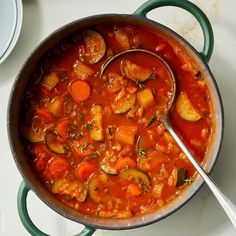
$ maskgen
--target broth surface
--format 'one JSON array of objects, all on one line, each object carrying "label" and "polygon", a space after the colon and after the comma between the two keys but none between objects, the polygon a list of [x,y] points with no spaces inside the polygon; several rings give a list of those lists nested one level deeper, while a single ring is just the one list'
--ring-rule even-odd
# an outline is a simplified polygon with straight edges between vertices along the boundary
[{"label": "broth surface", "polygon": [[171,84],[169,71],[159,62],[151,56],[140,53],[126,54],[116,59],[107,69],[100,79],[100,71],[103,64],[111,57],[120,52],[133,48],[140,48],[147,49],[156,53],[168,63],[176,78],[177,87],[176,102],[170,116],[173,126],[184,142],[199,162],[203,161],[210,143],[213,127],[213,116],[211,106],[211,100],[206,82],[198,68],[179,47],[156,33],[131,25],[98,25],[92,29],[88,29],[73,35],[62,41],[57,45],[43,58],[28,84],[21,110],[21,132],[32,168],[52,194],[66,204],[82,213],[104,217],[126,218],[155,211],[163,207],[178,195],[194,181],[195,170],[166,129],[156,118],[156,113],[167,106],[171,93]]}]

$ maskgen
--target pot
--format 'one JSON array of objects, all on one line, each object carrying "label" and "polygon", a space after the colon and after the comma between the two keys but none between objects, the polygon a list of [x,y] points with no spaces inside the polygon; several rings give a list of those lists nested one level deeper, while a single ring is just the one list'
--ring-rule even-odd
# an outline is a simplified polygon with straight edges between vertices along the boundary
[{"label": "pot", "polygon": [[[63,204],[53,196],[49,192],[34,174],[27,159],[23,144],[19,131],[19,115],[24,93],[28,80],[42,57],[59,41],[76,32],[81,31],[94,25],[102,24],[107,22],[112,23],[118,23],[132,24],[160,32],[165,37],[173,41],[183,50],[187,53],[198,66],[206,80],[213,102],[213,108],[215,116],[215,134],[203,165],[206,172],[209,173],[212,169],[216,161],[221,146],[223,135],[223,110],[221,98],[216,82],[207,64],[211,56],[213,48],[213,33],[209,21],[203,12],[196,6],[193,3],[183,0],[176,1],[172,0],[152,0],[145,3],[135,11],[133,15],[115,14],[96,15],[78,20],[64,26],[53,33],[44,40],[33,52],[22,67],[13,85],[10,97],[8,111],[8,132],[11,149],[15,162],[24,180],[19,188],[18,197],[18,209],[21,220],[24,225],[29,232],[34,235],[47,235],[39,230],[30,219],[26,204],[28,192],[31,190],[45,203],[51,208],[63,216],[69,219],[85,225],[85,229],[78,235],[92,235],[96,228],[111,230],[118,230],[136,228],[156,222],[166,217],[176,211],[193,197],[203,184],[202,178],[198,176],[191,186],[185,190],[182,194],[165,207],[159,211],[145,215],[133,217],[127,220],[117,219],[106,219],[82,214],[74,210]],[[182,8],[191,13],[199,22],[203,31],[204,37],[204,47],[201,53],[196,51],[187,41],[170,29],[158,23],[148,19],[146,16],[148,12],[155,8],[163,6],[174,6]]]}]

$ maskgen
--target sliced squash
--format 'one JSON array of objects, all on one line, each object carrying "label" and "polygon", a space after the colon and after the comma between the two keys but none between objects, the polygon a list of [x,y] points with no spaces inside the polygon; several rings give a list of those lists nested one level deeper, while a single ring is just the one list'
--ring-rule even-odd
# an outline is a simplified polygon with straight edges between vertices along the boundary
[{"label": "sliced squash", "polygon": [[124,79],[123,76],[117,73],[115,73],[111,72],[110,74],[109,72],[108,88],[110,91],[114,93],[120,90],[122,87],[127,85],[127,80]]},{"label": "sliced squash", "polygon": [[77,78],[82,80],[86,80],[87,79],[94,74],[94,73],[93,69],[81,62],[77,60],[73,66],[74,72]]},{"label": "sliced squash", "polygon": [[121,63],[121,71],[125,77],[136,82],[143,82],[152,77],[153,73],[153,70],[148,68],[145,68],[141,66],[130,61],[131,60],[123,59]]},{"label": "sliced squash", "polygon": [[133,168],[129,168],[124,170],[119,173],[119,177],[122,179],[129,180],[133,180],[142,186],[144,185],[145,186],[149,188],[150,186],[150,182],[147,176],[147,175],[142,172],[138,170]]},{"label": "sliced squash", "polygon": [[52,186],[52,189],[51,189],[53,193],[61,195],[64,195],[72,199],[74,198],[78,201],[80,202],[84,202],[86,199],[88,192],[86,188],[80,181],[76,180],[71,180],[61,179],[57,179],[59,180],[55,180]]},{"label": "sliced squash", "polygon": [[90,64],[94,64],[101,60],[104,55],[105,55],[106,49],[106,44],[104,39],[101,34],[93,30],[88,29],[84,31],[84,38],[86,46],[86,52],[83,56],[86,63]]},{"label": "sliced squash", "polygon": [[127,112],[132,108],[134,107],[136,99],[136,95],[134,94],[127,94],[125,95],[113,103],[112,106],[113,111],[117,114],[121,114]]},{"label": "sliced squash", "polygon": [[101,162],[100,164],[100,168],[106,173],[111,175],[115,175],[118,174],[117,167],[116,169],[116,165],[115,163],[107,162],[103,161],[105,162]]},{"label": "sliced squash", "polygon": [[[89,195],[92,199],[94,202],[99,203],[103,201],[104,200],[105,202],[104,196],[104,185],[105,185],[109,182],[109,178],[107,174],[103,173],[98,173],[100,174],[93,175],[89,182],[88,187]],[[103,187],[101,187],[102,185]]]},{"label": "sliced squash", "polygon": [[43,130],[41,129],[35,129],[31,127],[24,125],[22,125],[21,128],[21,132],[24,138],[29,141],[33,143],[42,142],[44,139],[44,135],[45,137]]},{"label": "sliced squash", "polygon": [[186,173],[186,169],[184,168],[179,168],[175,167],[172,172],[169,178],[168,179],[168,184],[169,186],[178,187],[184,184],[185,183]]},{"label": "sliced squash", "polygon": [[130,46],[129,38],[127,34],[124,29],[125,28],[118,28],[118,29],[114,31],[115,38],[122,48],[122,49],[126,50],[130,49],[131,45]]},{"label": "sliced squash", "polygon": [[191,121],[197,121],[201,119],[201,115],[199,113],[193,106],[186,93],[187,92],[181,92],[177,99],[176,104],[176,109],[178,113],[184,120]]},{"label": "sliced squash", "polygon": [[51,151],[52,151],[59,154],[64,154],[65,152],[64,146],[63,143],[59,142],[59,139],[55,133],[51,132],[47,132],[45,140],[47,145]]}]

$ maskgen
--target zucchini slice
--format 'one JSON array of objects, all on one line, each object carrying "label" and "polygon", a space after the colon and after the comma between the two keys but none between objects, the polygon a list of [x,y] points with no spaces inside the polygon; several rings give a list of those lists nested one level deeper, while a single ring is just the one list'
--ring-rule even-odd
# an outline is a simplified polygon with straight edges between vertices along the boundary
[{"label": "zucchini slice", "polygon": [[98,173],[100,174],[93,175],[89,182],[88,187],[89,195],[92,199],[93,201],[97,203],[101,203],[104,199],[104,195],[105,185],[109,183],[109,178],[107,174],[103,173]]},{"label": "zucchini slice", "polygon": [[112,108],[115,113],[117,114],[121,114],[127,112],[132,108],[134,107],[136,99],[136,95],[134,94],[128,94],[124,96],[119,99],[112,104]]},{"label": "zucchini slice", "polygon": [[74,198],[80,202],[84,202],[86,199],[88,192],[86,188],[82,183],[77,180],[71,180],[61,179],[57,179],[59,180],[55,180],[52,186],[52,192],[60,195],[64,195],[72,199]]},{"label": "zucchini slice", "polygon": [[132,168],[128,169],[126,169],[120,172],[119,176],[121,179],[130,180],[135,180],[139,185],[140,183],[142,187],[143,185],[149,188],[150,186],[150,182],[147,176],[147,175],[140,171],[136,169]]},{"label": "zucchini slice", "polygon": [[141,66],[130,61],[131,60],[124,59],[121,63],[121,71],[123,75],[127,78],[136,82],[143,82],[152,77],[153,75],[153,70],[148,68],[141,67]]},{"label": "zucchini slice", "polygon": [[65,152],[64,145],[60,142],[58,141],[57,136],[57,135],[52,132],[47,132],[45,140],[47,145],[51,151],[53,151],[55,153],[60,154],[64,154]]},{"label": "zucchini slice", "polygon": [[88,29],[84,31],[84,38],[86,46],[86,53],[83,55],[84,57],[85,62],[89,64],[94,64],[101,60],[105,54],[106,50],[106,44],[104,39],[101,34],[93,30]]}]

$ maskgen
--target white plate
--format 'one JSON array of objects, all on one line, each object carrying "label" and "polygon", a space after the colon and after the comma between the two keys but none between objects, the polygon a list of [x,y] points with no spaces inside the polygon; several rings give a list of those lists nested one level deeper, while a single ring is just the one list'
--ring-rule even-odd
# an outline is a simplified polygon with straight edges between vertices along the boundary
[{"label": "white plate", "polygon": [[22,4],[21,0],[0,0],[0,53],[0,63],[2,63],[12,51],[16,43],[20,33],[22,22]]}]

